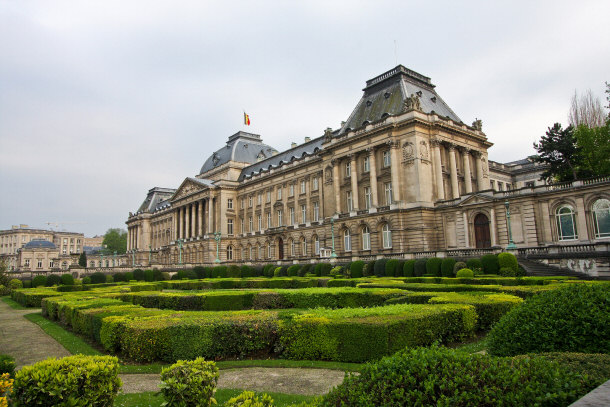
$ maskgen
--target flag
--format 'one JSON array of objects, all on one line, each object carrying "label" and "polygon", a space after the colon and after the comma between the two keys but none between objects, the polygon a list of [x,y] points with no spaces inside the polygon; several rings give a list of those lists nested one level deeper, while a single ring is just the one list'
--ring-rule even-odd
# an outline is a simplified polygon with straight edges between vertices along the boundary
[{"label": "flag", "polygon": [[250,123],[250,118],[248,114],[244,112],[244,124],[248,126],[249,126],[251,122]]}]

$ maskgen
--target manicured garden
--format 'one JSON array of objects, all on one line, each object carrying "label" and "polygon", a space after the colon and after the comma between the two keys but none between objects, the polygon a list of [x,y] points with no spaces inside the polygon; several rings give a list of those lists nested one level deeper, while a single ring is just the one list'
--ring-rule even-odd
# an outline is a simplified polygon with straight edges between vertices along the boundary
[{"label": "manicured garden", "polygon": [[[90,280],[49,286],[41,280],[27,284],[38,288],[11,287],[11,299],[22,306],[40,307],[44,318],[95,344],[98,349],[129,363],[175,364],[163,381],[163,397],[178,404],[189,399],[210,400],[215,391],[215,362],[255,359],[305,360],[360,363],[369,362],[358,376],[352,376],[321,400],[309,400],[310,405],[498,405],[521,405],[531,399],[530,405],[567,405],[610,377],[610,370],[604,367],[610,347],[610,286],[603,282],[586,282],[563,277],[525,277],[512,254],[505,253],[461,263],[452,259],[384,260],[330,266],[330,264],[252,267],[224,266],[183,270],[173,275],[154,270],[137,270],[127,275],[91,276]],[[486,356],[442,347],[470,341],[475,336],[485,338]],[[248,394],[225,405],[241,405],[259,397],[258,405],[271,405],[261,396]],[[104,359],[108,371],[115,371],[113,359]],[[104,383],[104,391],[113,391],[115,384]],[[186,395],[185,386],[195,393]],[[17,390],[22,381],[15,380]]]}]

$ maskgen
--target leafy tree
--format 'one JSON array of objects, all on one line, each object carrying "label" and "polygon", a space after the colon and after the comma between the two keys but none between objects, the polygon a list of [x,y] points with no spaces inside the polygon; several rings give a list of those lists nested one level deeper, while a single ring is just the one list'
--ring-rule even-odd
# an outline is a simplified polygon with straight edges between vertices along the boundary
[{"label": "leafy tree", "polygon": [[0,285],[8,285],[8,283],[10,279],[8,273],[8,267],[7,260],[3,258],[4,259],[0,259]]},{"label": "leafy tree", "polygon": [[82,252],[79,258],[78,263],[80,266],[86,268],[87,266],[87,257],[85,252]]},{"label": "leafy tree", "polygon": [[577,144],[581,151],[582,162],[581,165],[581,172],[587,176],[594,177],[610,176],[610,118],[608,118],[604,126],[591,128],[583,125],[578,126],[574,132]]},{"label": "leafy tree", "polygon": [[542,173],[542,178],[559,181],[569,181],[578,179],[578,169],[582,162],[581,153],[581,149],[577,146],[576,139],[574,135],[574,129],[571,125],[563,129],[560,123],[555,123],[553,127],[549,127],[545,135],[541,139],[539,143],[534,142],[534,147],[537,151],[538,155],[534,156],[534,160],[541,163],[548,164],[549,168]]},{"label": "leafy tree", "polygon": [[127,242],[127,233],[125,230],[117,228],[110,228],[104,236],[103,245],[105,246],[106,252],[112,253],[116,250],[118,254],[123,254],[126,252]]}]

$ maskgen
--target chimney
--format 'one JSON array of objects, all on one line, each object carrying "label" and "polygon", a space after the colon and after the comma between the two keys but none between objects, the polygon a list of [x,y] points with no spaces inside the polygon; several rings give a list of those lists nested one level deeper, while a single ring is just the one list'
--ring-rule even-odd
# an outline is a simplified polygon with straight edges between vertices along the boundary
[{"label": "chimney", "polygon": [[291,144],[291,148],[293,148],[297,147],[297,143],[293,142]]},{"label": "chimney", "polygon": [[312,141],[311,140],[311,138],[309,137],[305,137],[305,143]]}]

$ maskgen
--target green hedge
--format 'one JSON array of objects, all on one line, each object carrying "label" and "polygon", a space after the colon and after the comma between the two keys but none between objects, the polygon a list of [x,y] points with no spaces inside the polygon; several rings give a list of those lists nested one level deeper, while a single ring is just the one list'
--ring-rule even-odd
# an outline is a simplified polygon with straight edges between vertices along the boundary
[{"label": "green hedge", "polygon": [[414,260],[406,260],[403,266],[403,273],[404,277],[413,277],[415,276],[414,271],[414,269],[416,261]]},{"label": "green hedge", "polygon": [[435,257],[427,260],[426,265],[426,274],[430,274],[441,277],[441,267],[443,260],[443,259]]},{"label": "green hedge", "polygon": [[414,268],[414,275],[415,277],[419,277],[423,276],[426,272],[426,267],[427,259],[423,258],[425,259],[418,259],[415,261]]},{"label": "green hedge", "polygon": [[47,288],[38,288],[36,289],[27,289],[13,290],[11,293],[11,298],[18,303],[23,306],[28,307],[40,307],[43,298],[55,296],[60,296],[62,294],[53,289]]},{"label": "green hedge", "polygon": [[58,359],[48,359],[29,366],[25,366],[16,374],[11,399],[16,406],[111,406],[121,386],[121,382],[118,377],[119,365],[117,358],[108,356],[92,356],[76,355]]},{"label": "green hedge", "polygon": [[211,361],[206,361],[202,358],[198,358],[191,361],[181,360],[161,371],[161,376],[160,393],[162,393],[165,400],[164,406],[172,407],[175,406],[196,406],[207,407],[213,404],[216,405],[216,400],[214,399],[219,373],[215,363]]},{"label": "green hedge", "polygon": [[488,254],[481,257],[481,261],[483,269],[484,274],[497,274],[499,270],[499,268],[498,259],[496,255],[492,254]]}]

